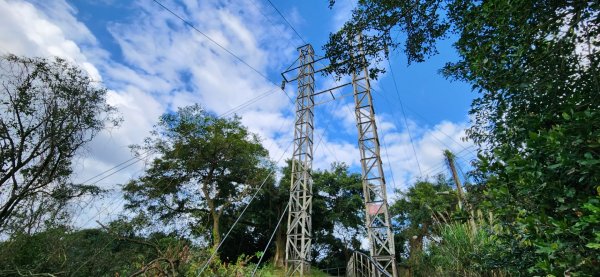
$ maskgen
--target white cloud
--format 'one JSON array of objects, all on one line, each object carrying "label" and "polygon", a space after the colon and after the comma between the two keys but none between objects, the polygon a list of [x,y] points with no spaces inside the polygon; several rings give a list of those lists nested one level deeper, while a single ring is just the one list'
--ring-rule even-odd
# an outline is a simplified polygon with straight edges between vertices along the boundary
[{"label": "white cloud", "polygon": [[[376,118],[380,140],[382,160],[388,186],[388,192],[392,199],[394,189],[405,189],[413,184],[420,177],[432,177],[439,173],[447,172],[443,158],[443,150],[448,149],[458,155],[463,166],[468,166],[467,161],[475,156],[472,142],[462,140],[465,136],[465,131],[468,126],[468,120],[461,122],[455,122],[443,121],[431,126],[420,124],[408,118],[409,132],[403,119],[398,117],[394,118],[398,114],[377,113]],[[343,161],[353,166],[355,170],[359,171],[359,153],[356,144],[357,132],[353,101],[345,101],[332,104],[332,108],[328,110],[332,118],[341,128],[336,130],[338,134],[344,133],[348,142],[353,142],[342,147],[330,146],[330,142],[325,141],[327,148],[336,149],[336,153],[343,153],[344,158],[338,158],[339,161]],[[317,158],[326,159],[329,163],[334,157],[330,151],[321,147],[320,152],[315,154]],[[319,161],[314,164],[323,167],[325,162]],[[320,126],[328,122],[315,125]]]},{"label": "white cloud", "polygon": [[[147,74],[165,80],[170,85],[170,89],[153,91],[159,94],[168,94],[163,98],[167,103],[174,104],[199,102],[209,110],[220,114],[274,87],[269,81],[265,80],[254,71],[265,72],[270,68],[283,68],[279,63],[282,59],[280,53],[270,50],[281,48],[286,41],[272,38],[281,27],[264,24],[264,19],[253,6],[246,1],[233,5],[221,4],[215,1],[199,1],[198,7],[178,8],[176,3],[164,4],[183,17],[190,20],[193,25],[254,68],[250,68],[199,33],[193,30],[169,13],[156,5],[139,5],[145,11],[131,22],[112,24],[109,29],[122,49],[125,60]],[[274,111],[282,109],[287,102],[281,92],[260,102],[260,109]],[[294,58],[287,57],[288,62]],[[192,9],[194,13],[186,13]]]},{"label": "white cloud", "polygon": [[382,150],[382,158],[386,164],[383,169],[387,171],[389,188],[393,186],[389,170],[390,165],[396,182],[396,189],[404,189],[413,185],[416,180],[421,177],[425,178],[434,176],[440,173],[446,173],[447,170],[444,164],[443,151],[449,148],[452,152],[457,154],[461,159],[469,159],[473,157],[473,146],[472,142],[462,140],[465,136],[466,122],[456,123],[445,121],[439,123],[431,127],[423,126],[421,127],[409,121],[409,127],[412,133],[412,144],[406,128],[402,128],[402,132],[394,132],[390,131],[382,133],[382,143],[387,144],[387,154],[385,149]]},{"label": "white cloud", "polygon": [[323,170],[331,168],[331,164],[335,162],[343,162],[350,166],[359,166],[359,156],[358,146],[354,143],[343,141],[330,141],[330,138],[324,135],[324,130],[320,129],[315,131],[314,142],[315,140],[314,149],[314,156],[315,158],[313,166],[314,169],[319,169]]},{"label": "white cloud", "polygon": [[[102,81],[109,89],[108,101],[118,108],[124,119],[121,128],[102,132],[88,147],[88,151],[78,160],[75,168],[77,180],[81,181],[104,171],[132,157],[127,147],[132,144],[140,144],[161,113],[197,102],[216,114],[222,114],[254,98],[273,92],[237,111],[245,125],[253,132],[259,134],[272,159],[283,157],[279,165],[292,154],[291,143],[293,135],[293,106],[285,94],[244,64],[158,6],[147,3],[138,3],[136,16],[109,25],[108,29],[122,52],[123,61],[111,60],[109,54],[98,45],[97,40],[87,27],[77,19],[77,11],[64,1],[38,2],[34,5],[23,1],[0,1],[0,24],[5,28],[0,34],[2,51],[31,56],[45,56],[58,55],[80,64],[95,78]],[[274,14],[263,14],[265,6],[252,0],[237,1],[184,1],[185,7],[179,2],[163,1],[166,5],[263,74],[270,72],[278,73],[296,59],[298,40],[287,27],[269,18]],[[321,111],[319,115],[332,116],[323,120],[317,116],[317,128],[315,132],[315,169],[328,169],[333,161],[345,162],[354,168],[359,166],[359,159],[352,97],[330,103],[326,113]],[[392,117],[385,113],[377,116],[380,134],[387,145],[387,153],[382,152],[385,171],[388,167],[387,155],[398,186],[405,187],[419,174],[408,135],[403,126],[396,126]],[[415,145],[423,171],[440,163],[442,146],[438,139],[460,151],[455,141],[464,135],[465,123],[442,122],[432,127],[418,126],[411,122]],[[142,172],[144,163],[139,163],[102,181],[102,187],[117,189],[114,184],[124,183]],[[344,22],[354,1],[340,1],[337,6],[335,19]],[[288,18],[298,27],[301,18],[294,9]],[[101,211],[107,200],[94,206],[87,214]],[[319,87],[328,87],[335,82],[327,81]],[[336,127],[328,128],[327,119]],[[289,94],[294,95],[293,88],[288,88]]]},{"label": "white cloud", "polygon": [[344,24],[344,23],[350,19],[352,15],[352,11],[356,6],[357,0],[338,0],[335,4],[332,9],[334,13],[332,24],[332,30],[335,31],[340,29]]},{"label": "white cloud", "polygon": [[[59,21],[60,25],[71,26],[70,28],[63,29],[47,14],[40,10],[30,3],[19,1],[0,1],[0,25],[4,27],[2,32],[0,32],[0,40],[2,43],[2,51],[19,55],[47,57],[48,56],[57,56],[82,65],[82,66],[94,80],[101,80],[98,70],[91,64],[81,50],[78,44],[87,45],[94,44],[95,41],[87,29],[79,24],[66,24],[73,21],[66,19]],[[57,15],[64,8],[69,6],[66,3],[60,4],[59,1],[50,1],[55,4],[51,6],[57,8],[57,12],[51,13],[52,16],[61,17]]]},{"label": "white cloud", "polygon": [[[77,18],[77,11],[65,1],[38,1],[33,4],[25,1],[0,1],[0,24],[5,27],[0,36],[2,51],[29,56],[60,56],[80,65],[96,80],[101,80],[109,89],[108,102],[117,107],[124,120],[120,128],[104,131],[91,142],[76,161],[74,179],[82,181],[111,168],[115,165],[132,157],[128,145],[140,144],[162,112],[198,102],[210,111],[221,114],[276,87],[255,72],[280,71],[284,64],[294,60],[296,53],[290,33],[280,24],[273,25],[265,23],[266,18],[259,13],[260,8],[247,1],[231,1],[224,3],[213,1],[185,1],[185,8],[179,3],[165,1],[165,4],[184,17],[190,19],[193,24],[254,68],[250,68],[156,5],[138,3],[139,13],[128,21],[114,22],[107,27],[121,49],[124,60],[120,62],[112,60],[107,52],[99,47],[97,40],[87,27]],[[291,126],[294,117],[289,112],[289,100],[279,90],[237,111],[250,130],[260,135],[274,159],[282,155],[291,140]],[[100,181],[101,187],[116,189],[115,184],[123,183],[141,173],[142,167],[140,163]],[[100,202],[91,209],[99,209]]]}]

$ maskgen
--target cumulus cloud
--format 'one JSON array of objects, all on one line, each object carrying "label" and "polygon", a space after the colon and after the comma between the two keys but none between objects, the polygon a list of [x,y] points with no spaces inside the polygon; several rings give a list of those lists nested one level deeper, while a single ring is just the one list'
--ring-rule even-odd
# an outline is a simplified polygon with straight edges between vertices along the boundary
[{"label": "cumulus cloud", "polygon": [[[110,23],[107,28],[122,54],[117,60],[101,47],[97,37],[78,18],[78,11],[63,0],[26,2],[21,0],[0,1],[0,23],[4,28],[0,33],[1,51],[29,56],[60,56],[80,65],[94,78],[109,88],[107,101],[118,108],[124,120],[120,128],[102,131],[75,163],[76,181],[85,181],[133,157],[127,146],[142,143],[160,114],[193,103],[199,103],[209,111],[230,116],[233,111],[242,117],[242,123],[261,138],[271,157],[282,165],[292,152],[290,145],[293,138],[294,108],[291,100],[271,82],[260,75],[275,76],[297,58],[296,46],[302,44],[297,37],[259,2],[252,0],[230,1],[164,1],[162,2],[220,45],[212,42],[157,5],[151,5],[146,2],[136,2],[135,16]],[[315,169],[328,169],[333,162],[345,162],[358,172],[359,159],[352,97],[347,97],[317,109],[317,128],[315,132]],[[391,114],[379,114],[377,118],[382,138],[387,147],[383,158],[388,175],[393,173],[399,186],[404,188],[419,174],[408,134]],[[465,123],[442,122],[430,127],[417,125],[411,121],[415,147],[423,171],[439,163],[443,144],[453,145],[455,151],[470,145],[466,142],[460,146],[456,143],[464,134]],[[95,204],[86,205],[85,220],[81,226],[107,215],[105,210],[119,210],[121,203],[118,185],[143,173],[144,163],[137,163],[99,182],[103,188],[112,189],[112,194]],[[335,7],[334,25],[346,20],[354,1],[340,1]],[[302,23],[302,17],[293,9],[287,18],[297,25]],[[332,80],[324,79],[317,84],[319,90],[337,85]],[[333,92],[337,98],[351,91]],[[292,86],[287,93],[293,97],[295,93]],[[348,77],[338,83],[349,82]],[[226,47],[230,54],[219,46]]]},{"label": "cumulus cloud", "polygon": [[[92,79],[100,81],[101,77],[96,67],[91,64],[82,52],[80,45],[90,45],[95,43],[93,36],[82,24],[69,24],[77,21],[66,19],[55,21],[53,17],[60,18],[65,15],[60,11],[69,6],[65,3],[59,5],[59,1],[52,1],[52,6],[56,12],[46,13],[30,3],[19,1],[1,1],[0,6],[0,24],[4,27],[0,35],[0,41],[2,41],[2,51],[18,55],[37,56],[43,57],[52,56],[57,56],[79,64],[88,72]],[[67,26],[63,29],[60,25]],[[65,9],[72,12],[72,9]]]},{"label": "cumulus cloud", "polygon": [[[97,44],[97,39],[77,17],[77,10],[64,1],[0,1],[0,24],[6,28],[0,35],[3,52],[29,56],[58,56],[80,65],[96,80],[101,81],[109,88],[108,102],[117,107],[124,120],[121,128],[103,131],[91,142],[76,162],[74,179],[82,181],[103,172],[132,157],[128,149],[130,144],[140,144],[161,113],[194,103],[200,103],[207,109],[218,114],[228,111],[269,90],[273,90],[274,85],[254,72],[280,71],[283,63],[292,62],[295,52],[292,34],[286,32],[281,24],[265,24],[268,15],[260,14],[262,7],[249,1],[223,3],[216,1],[164,2],[221,45],[238,56],[234,57],[157,6],[138,2],[139,14],[129,20],[111,23],[107,28],[121,49],[123,60],[115,61]],[[289,110],[289,99],[280,91],[237,111],[244,119],[243,123],[262,138],[273,156],[283,156],[292,135],[281,130],[290,130],[293,118]],[[136,164],[101,181],[101,187],[116,190],[115,184],[123,183],[142,172],[142,164]],[[110,202],[114,205],[113,199],[91,207],[95,211]],[[247,67],[238,57],[252,67]]]},{"label": "cumulus cloud", "polygon": [[[409,119],[409,126],[411,134],[404,127],[401,131],[391,130],[382,133],[382,143],[385,144],[382,154],[382,158],[385,164],[384,168],[388,177],[389,190],[395,189],[404,190],[413,184],[419,179],[433,177],[438,174],[443,173],[447,175],[447,169],[444,162],[443,151],[447,149],[451,151],[457,155],[459,159],[458,163],[467,170],[468,165],[468,161],[474,157],[474,148],[472,142],[468,141],[464,141],[465,135],[465,130],[468,126],[468,122],[455,123],[447,121],[440,122],[433,126],[419,126]],[[409,136],[412,135],[412,143]]]},{"label": "cumulus cloud", "polygon": [[[444,121],[433,124],[424,124],[408,117],[406,123],[401,113],[376,113],[376,122],[380,140],[383,165],[388,185],[388,194],[393,195],[396,189],[403,190],[412,185],[417,179],[432,177],[438,174],[447,172],[444,162],[443,151],[447,149],[458,155],[458,162],[467,172],[470,160],[475,156],[475,147],[471,141],[465,141],[465,131],[469,124],[467,118],[462,122],[456,122]],[[336,160],[345,162],[356,170],[360,170],[358,162],[359,157],[357,143],[357,134],[353,100],[334,102],[328,113],[338,126],[335,130],[338,136],[343,133],[348,144],[343,147],[332,145],[327,139],[319,151],[333,152],[326,148],[337,149],[336,153],[344,153],[344,159],[339,158]],[[330,153],[326,157],[330,163],[333,157]],[[319,162],[315,164],[322,167],[325,162]]]},{"label": "cumulus cloud", "polygon": [[[200,1],[188,4],[185,9],[175,3],[164,3],[220,45],[216,45],[201,34],[191,29],[171,14],[156,5],[139,5],[143,12],[130,22],[112,24],[109,29],[121,48],[127,63],[150,75],[167,81],[171,88],[155,92],[168,95],[168,102],[185,103],[191,101],[199,102],[208,109],[217,113],[222,113],[241,104],[245,101],[273,88],[273,84],[256,73],[255,70],[262,73],[270,69],[280,69],[282,60],[293,60],[292,56],[281,55],[279,51],[291,36],[280,32],[281,26],[268,24],[255,7],[247,1],[232,3],[221,3],[217,1]],[[260,102],[261,109],[279,110],[287,104],[283,94],[279,93]],[[273,41],[274,34],[284,36]],[[293,50],[287,49],[284,53],[291,54]],[[185,101],[179,101],[178,97],[183,97]],[[232,56],[228,51],[234,53],[237,57]]]},{"label": "cumulus cloud", "polygon": [[350,19],[352,15],[352,11],[356,6],[357,0],[338,0],[333,7],[334,16],[332,22],[332,31],[339,30],[344,24],[344,23]]}]

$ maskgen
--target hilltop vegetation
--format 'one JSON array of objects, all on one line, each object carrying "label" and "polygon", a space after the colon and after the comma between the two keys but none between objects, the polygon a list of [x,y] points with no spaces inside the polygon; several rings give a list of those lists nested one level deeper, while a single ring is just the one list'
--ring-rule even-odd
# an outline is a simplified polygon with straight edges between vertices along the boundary
[{"label": "hilltop vegetation", "polygon": [[[391,204],[397,255],[402,274],[418,276],[594,276],[600,269],[600,5],[597,1],[471,1],[463,0],[399,1],[359,1],[351,20],[335,33],[324,47],[332,63],[329,74],[346,75],[365,65],[350,58],[357,49],[346,43],[360,34],[373,79],[381,76],[385,68],[377,68],[392,50],[402,49],[409,62],[427,62],[428,57],[437,53],[436,42],[454,34],[458,60],[449,62],[440,72],[449,78],[468,82],[479,96],[472,104],[468,138],[477,145],[477,155],[464,196],[456,190],[458,180],[442,175],[416,181]],[[120,218],[94,229],[78,229],[73,226],[74,201],[106,194],[100,187],[71,183],[74,154],[101,130],[119,124],[114,108],[106,104],[106,89],[93,82],[79,68],[59,59],[53,60],[4,56],[1,61],[0,144],[2,163],[0,183],[0,275],[97,276],[249,276],[260,261],[259,276],[280,276],[285,256],[286,205],[289,197],[290,165],[278,169],[258,137],[247,130],[238,117],[220,118],[195,104],[162,115],[143,145],[131,146],[138,158],[153,153],[152,160],[140,177],[121,185],[126,210]],[[329,170],[314,171],[313,236],[312,257],[315,277],[325,273],[316,270],[344,268],[352,251],[366,251],[360,248],[365,232],[361,177],[344,164],[334,163]],[[392,34],[392,29],[407,34],[399,41]]]}]

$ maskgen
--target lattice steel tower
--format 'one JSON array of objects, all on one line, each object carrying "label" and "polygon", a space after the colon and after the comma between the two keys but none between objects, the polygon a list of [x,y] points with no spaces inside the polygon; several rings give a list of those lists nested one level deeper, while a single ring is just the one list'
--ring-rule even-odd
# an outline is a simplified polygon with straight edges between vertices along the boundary
[{"label": "lattice steel tower", "polygon": [[392,231],[387,199],[386,185],[380,153],[380,147],[371,92],[370,81],[366,64],[365,56],[360,46],[360,36],[358,42],[358,59],[362,59],[364,66],[359,72],[353,72],[352,81],[355,104],[355,113],[358,131],[358,142],[361,159],[362,179],[366,216],[366,225],[370,246],[370,255],[381,267],[394,276],[398,276],[396,267],[394,237]]},{"label": "lattice steel tower", "polygon": [[[299,48],[299,66],[288,70],[283,73],[284,83],[298,80],[298,95],[296,99],[296,117],[294,127],[294,147],[292,161],[292,168],[286,248],[286,276],[297,275],[302,276],[310,270],[310,253],[312,229],[311,219],[312,207],[312,190],[313,182],[312,177],[314,116],[315,96],[329,92],[333,98],[333,90],[352,84],[358,132],[358,142],[362,172],[362,180],[366,217],[366,225],[367,233],[370,244],[370,257],[376,265],[371,272],[377,276],[397,276],[394,241],[388,209],[386,185],[380,154],[380,147],[377,130],[369,77],[364,54],[358,42],[358,56],[353,58],[362,59],[364,67],[352,74],[352,82],[341,85],[315,93],[315,79],[314,74],[324,69],[315,71],[314,66],[315,60],[312,45],[306,45]],[[286,78],[285,74],[298,68],[298,76],[290,81]]]},{"label": "lattice steel tower", "polygon": [[292,168],[289,204],[286,250],[286,275],[303,275],[310,270],[310,255],[312,228],[311,220],[312,206],[312,191],[313,181],[312,177],[314,116],[313,110],[314,106],[314,51],[311,45],[306,45],[298,48],[300,54],[298,72],[298,95],[296,99],[296,117],[294,127],[294,147],[292,159]]}]

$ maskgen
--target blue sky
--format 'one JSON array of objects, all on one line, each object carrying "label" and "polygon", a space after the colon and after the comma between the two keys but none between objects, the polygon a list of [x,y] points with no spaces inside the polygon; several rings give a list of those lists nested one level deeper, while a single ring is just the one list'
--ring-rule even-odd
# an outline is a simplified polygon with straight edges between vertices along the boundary
[{"label": "blue sky", "polygon": [[[235,111],[250,130],[260,135],[272,158],[281,165],[291,152],[289,148],[293,135],[293,105],[274,83],[281,82],[280,72],[294,62],[297,57],[296,48],[304,43],[266,0],[248,0],[228,1],[210,0],[160,1],[253,68],[247,66],[152,1],[82,0],[29,1],[19,0],[0,0],[0,51],[29,56],[60,56],[80,65],[93,77],[109,89],[108,102],[117,107],[125,120],[120,128],[106,131],[98,136],[75,161],[75,181],[86,180],[130,158],[129,145],[141,143],[160,114],[197,102],[210,112],[220,115],[259,96],[265,96]],[[448,81],[437,72],[447,62],[456,60],[451,37],[439,44],[440,54],[423,63],[407,66],[405,56],[399,50],[392,55],[391,63],[398,86],[397,93],[390,71],[374,82],[374,96],[380,134],[385,145],[382,157],[392,198],[394,188],[405,189],[418,177],[445,171],[441,151],[447,147],[459,154],[459,162],[466,171],[468,160],[473,157],[473,144],[461,140],[468,125],[468,109],[475,95],[466,83]],[[315,168],[326,169],[334,161],[346,162],[358,173],[358,151],[351,96],[316,108]],[[305,40],[312,44],[318,55],[323,55],[322,46],[326,41],[329,33],[335,31],[349,17],[354,1],[340,1],[330,11],[327,1],[271,1]],[[143,173],[144,163],[137,163],[104,179],[97,178],[90,180],[114,192],[103,202],[88,201],[85,206],[95,218],[90,221],[107,219],[106,210],[116,215],[121,204],[118,185]],[[317,79],[318,90],[335,84],[330,76]],[[398,94],[402,99],[413,145],[410,139],[400,107]],[[285,91],[292,96],[295,92],[294,84],[288,84]],[[264,80],[255,70],[269,78]],[[340,95],[351,91],[346,88]]]}]

